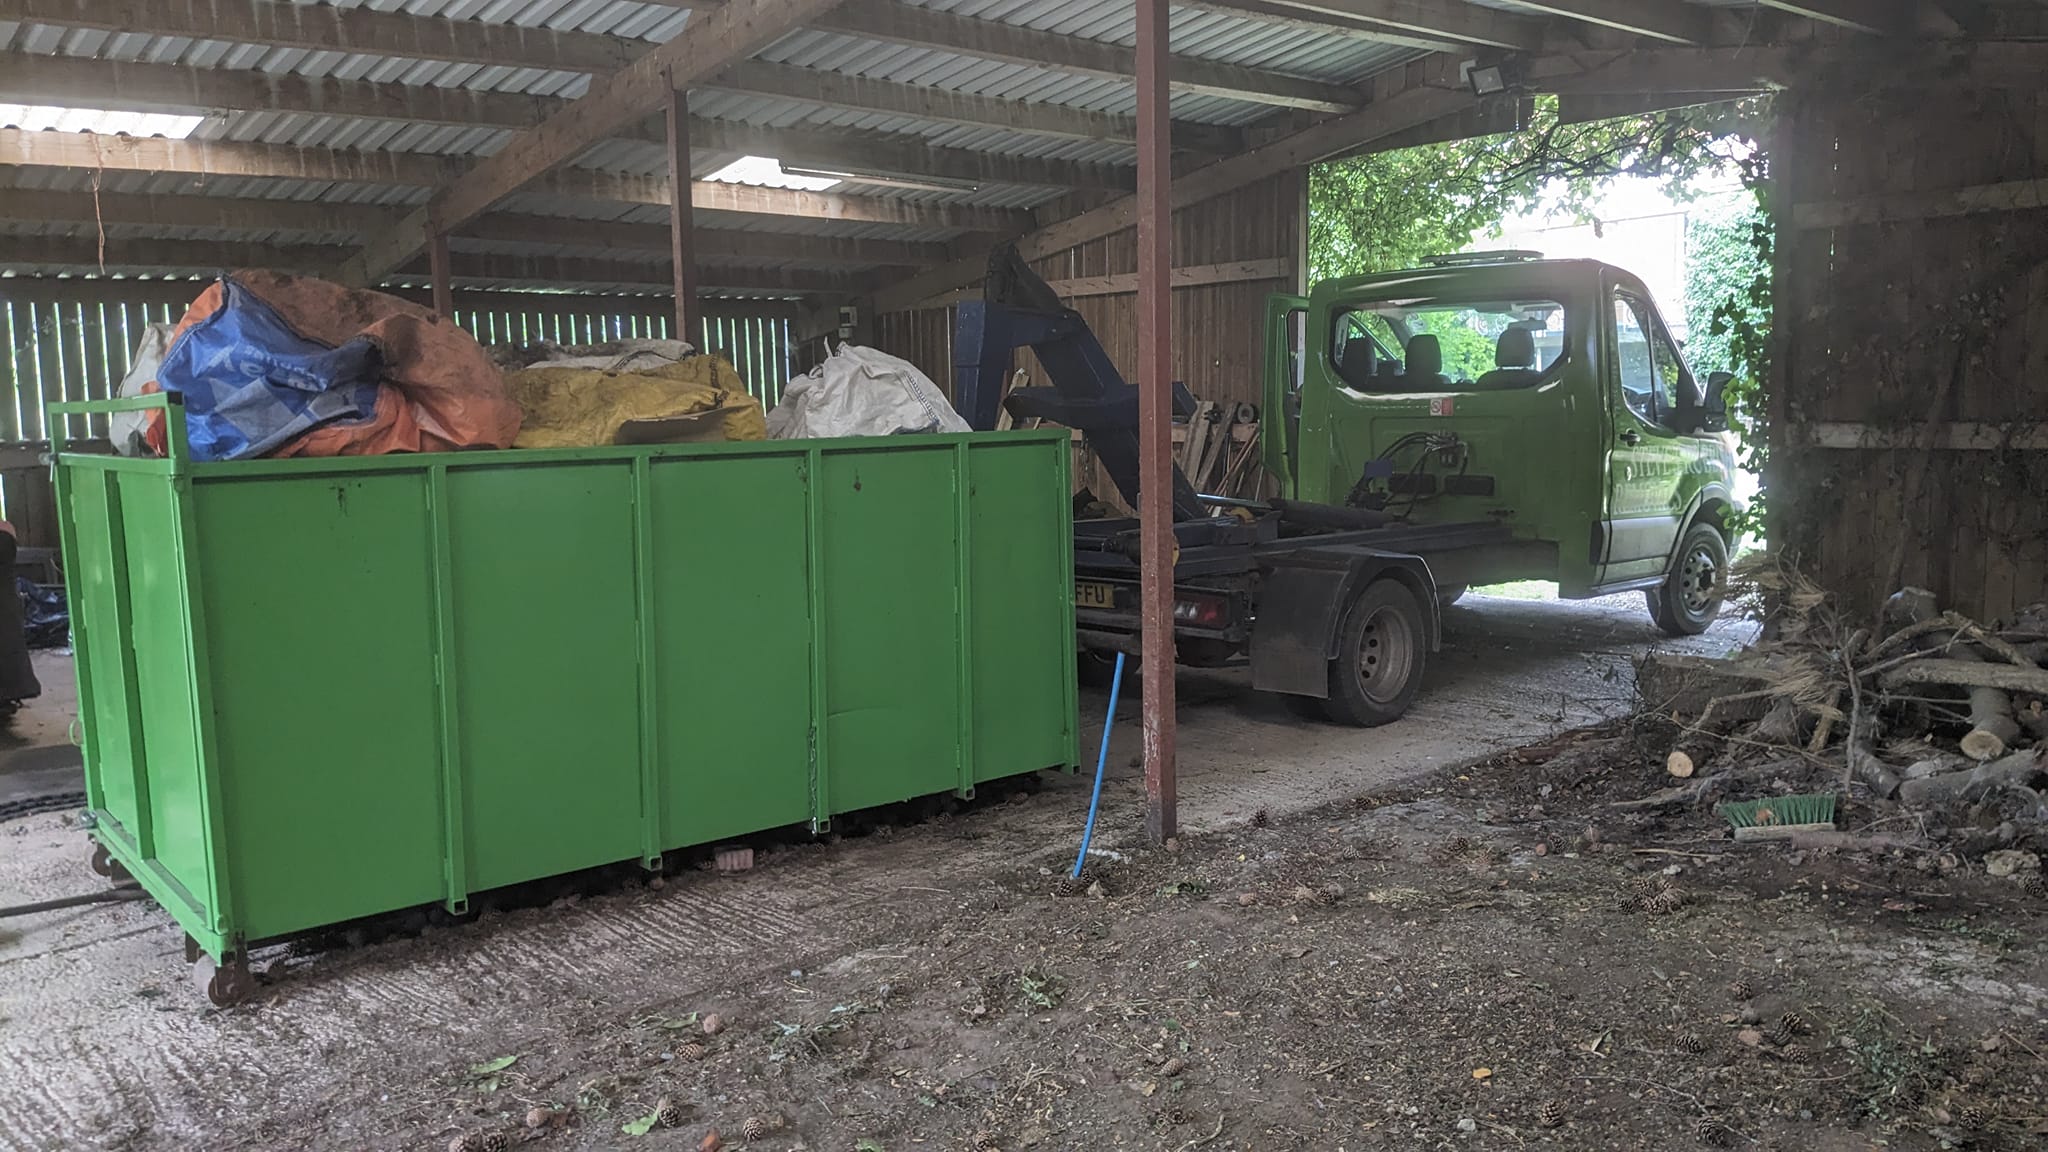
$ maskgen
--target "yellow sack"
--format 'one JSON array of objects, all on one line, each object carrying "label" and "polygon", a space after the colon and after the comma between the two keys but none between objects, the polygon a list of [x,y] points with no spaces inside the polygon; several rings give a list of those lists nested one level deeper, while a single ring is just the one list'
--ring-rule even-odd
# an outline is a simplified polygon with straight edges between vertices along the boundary
[{"label": "yellow sack", "polygon": [[514,446],[521,448],[593,447],[612,444],[758,441],[766,438],[764,410],[723,357],[696,354],[664,366],[636,372],[612,372],[594,368],[539,365],[505,374],[506,385],[525,416]]}]

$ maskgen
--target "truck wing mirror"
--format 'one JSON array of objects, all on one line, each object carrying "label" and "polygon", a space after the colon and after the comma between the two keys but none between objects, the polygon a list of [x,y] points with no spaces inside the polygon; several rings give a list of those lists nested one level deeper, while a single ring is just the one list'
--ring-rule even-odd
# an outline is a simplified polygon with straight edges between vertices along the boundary
[{"label": "truck wing mirror", "polygon": [[1703,406],[1706,414],[1725,417],[1727,411],[1725,393],[1726,388],[1733,380],[1733,374],[1726,371],[1710,372],[1707,378],[1707,388]]},{"label": "truck wing mirror", "polygon": [[1723,431],[1729,426],[1725,392],[1727,387],[1733,380],[1733,374],[1726,371],[1716,371],[1708,374],[1707,385],[1702,407],[1702,431]]}]

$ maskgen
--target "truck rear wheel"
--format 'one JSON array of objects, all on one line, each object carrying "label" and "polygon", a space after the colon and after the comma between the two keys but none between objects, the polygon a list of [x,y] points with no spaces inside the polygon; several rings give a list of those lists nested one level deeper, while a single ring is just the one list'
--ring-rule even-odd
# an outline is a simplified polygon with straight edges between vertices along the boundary
[{"label": "truck rear wheel", "polygon": [[1403,716],[1419,689],[1427,655],[1427,635],[1423,611],[1413,592],[1397,580],[1381,579],[1368,584],[1354,601],[1342,625],[1337,655],[1330,665],[1329,697],[1324,702],[1327,715],[1334,722],[1363,728],[1384,724]]},{"label": "truck rear wheel", "polygon": [[1703,520],[1694,522],[1682,538],[1672,568],[1663,584],[1644,593],[1653,620],[1662,631],[1671,636],[1696,635],[1706,630],[1718,614],[1724,598],[1728,559],[1726,542],[1714,525]]}]

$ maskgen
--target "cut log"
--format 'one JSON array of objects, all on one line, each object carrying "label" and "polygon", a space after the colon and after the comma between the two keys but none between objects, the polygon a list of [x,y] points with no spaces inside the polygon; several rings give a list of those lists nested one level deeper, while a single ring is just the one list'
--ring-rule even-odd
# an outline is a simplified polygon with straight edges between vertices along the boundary
[{"label": "cut log", "polygon": [[1637,693],[1646,711],[1693,716],[1702,713],[1716,698],[1738,696],[1757,701],[1755,715],[1760,715],[1772,683],[1767,669],[1752,663],[1670,654],[1651,654],[1637,666]]},{"label": "cut log", "polygon": [[1960,747],[1965,755],[1978,762],[1987,762],[2002,756],[2019,737],[2020,727],[2014,715],[2010,697],[2006,692],[1991,687],[1975,687],[1969,693],[1971,730],[1961,738]]},{"label": "cut log", "polygon": [[1686,751],[1675,748],[1668,753],[1666,762],[1667,772],[1671,776],[1683,779],[1690,778],[1696,773],[1697,763],[1693,755]]},{"label": "cut log", "polygon": [[1921,684],[1939,684],[1962,687],[1981,687],[2048,695],[2048,671],[2015,665],[1952,659],[1928,659],[1900,665],[1884,673],[1880,678],[1881,685],[1888,689]]},{"label": "cut log", "polygon": [[1905,782],[1899,789],[1900,801],[1916,807],[1938,806],[1957,801],[1971,801],[1993,790],[2016,785],[2026,787],[2045,769],[2041,751],[2030,750],[2009,755],[1965,772],[1948,773]]},{"label": "cut log", "polygon": [[1772,702],[1764,717],[1755,727],[1753,733],[1755,740],[1767,744],[1795,744],[1801,739],[1801,709],[1792,700],[1780,698]]}]

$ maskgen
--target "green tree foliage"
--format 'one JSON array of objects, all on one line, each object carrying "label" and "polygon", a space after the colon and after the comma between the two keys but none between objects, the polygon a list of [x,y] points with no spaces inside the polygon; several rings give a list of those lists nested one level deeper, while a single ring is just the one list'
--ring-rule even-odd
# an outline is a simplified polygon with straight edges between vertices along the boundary
[{"label": "green tree foliage", "polygon": [[[1588,220],[1606,182],[1621,175],[1658,179],[1681,199],[1700,176],[1738,170],[1757,205],[1751,212],[1702,228],[1692,252],[1685,306],[1691,334],[1687,358],[1697,371],[1730,370],[1736,377],[1727,394],[1745,468],[1760,469],[1764,458],[1763,403],[1770,311],[1770,224],[1765,159],[1755,143],[1755,126],[1769,113],[1766,100],[1660,112],[1581,124],[1564,124],[1554,97],[1534,100],[1521,132],[1356,156],[1311,167],[1308,253],[1311,281],[1417,266],[1427,255],[1461,251],[1478,235],[1497,235],[1505,218],[1533,212],[1562,213]],[[1455,349],[1445,340],[1446,365],[1479,360],[1485,349]],[[1738,529],[1751,532],[1761,522],[1761,498]]]},{"label": "green tree foliage", "polygon": [[1736,150],[1729,137],[1752,108],[1746,105],[1682,109],[1584,124],[1561,123],[1555,97],[1534,100],[1524,131],[1357,156],[1313,166],[1310,176],[1310,272],[1313,280],[1414,266],[1426,255],[1463,250],[1475,234],[1495,233],[1507,216],[1540,209],[1586,214],[1606,181],[1624,175],[1662,179],[1681,191],[1700,173],[1725,167]]}]

